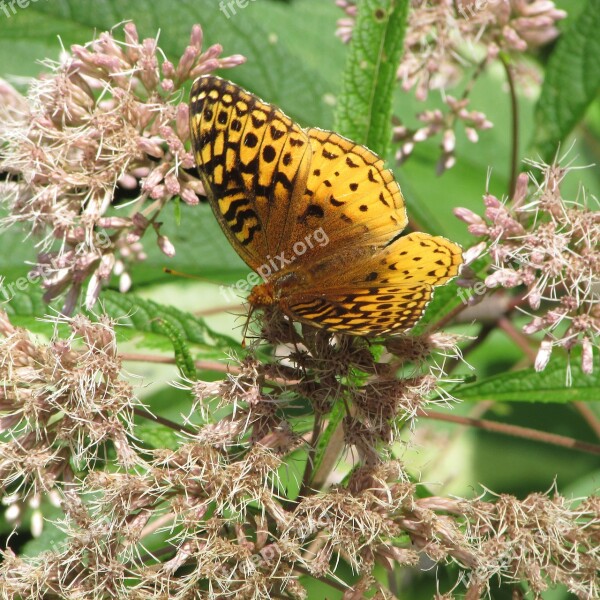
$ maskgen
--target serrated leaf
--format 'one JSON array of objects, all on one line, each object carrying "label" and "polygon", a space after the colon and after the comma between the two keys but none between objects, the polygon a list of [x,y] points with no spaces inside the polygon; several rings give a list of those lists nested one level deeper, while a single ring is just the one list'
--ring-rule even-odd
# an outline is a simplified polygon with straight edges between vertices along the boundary
[{"label": "serrated leaf", "polygon": [[[506,373],[488,378],[477,383],[464,385],[454,389],[452,393],[459,399],[473,401],[491,400],[509,402],[524,402],[567,403],[577,401],[600,401],[600,374],[597,369],[593,374],[587,375],[583,372],[578,358],[571,359],[570,363],[565,359],[561,357],[552,360],[543,372],[537,372],[532,368]],[[566,386],[567,369],[571,370],[572,386]]]},{"label": "serrated leaf", "polygon": [[50,309],[43,299],[43,294],[39,288],[30,286],[30,288],[20,292],[14,293],[10,293],[1,304],[1,308],[6,311],[9,317],[41,317],[48,313]]},{"label": "serrated leaf", "polygon": [[561,37],[548,62],[546,73],[540,97],[537,105],[535,119],[537,127],[532,144],[545,160],[552,160],[559,145],[583,116],[588,107],[597,96],[600,89],[600,8],[600,0],[588,0],[587,5],[579,17]]},{"label": "serrated leaf", "polygon": [[[222,356],[223,351],[239,347],[239,343],[228,337],[214,332],[201,319],[172,307],[140,298],[132,294],[122,294],[107,290],[100,295],[101,305],[105,313],[118,320],[120,324],[128,325],[131,332],[149,332],[170,338],[176,333],[182,342],[197,345],[213,353],[217,352]],[[165,326],[169,327],[170,334],[165,333]]]},{"label": "serrated leaf", "polygon": [[160,318],[155,321],[161,329],[161,332],[169,338],[173,347],[175,354],[175,359],[176,365],[182,376],[190,380],[195,378],[196,374],[195,365],[188,346],[185,341],[181,331],[168,320]]},{"label": "serrated leaf", "polygon": [[358,13],[346,65],[343,85],[336,114],[336,130],[353,140],[365,145],[384,157],[391,140],[391,126],[392,98],[395,85],[395,73],[401,57],[409,5],[409,0],[362,0],[358,6]]},{"label": "serrated leaf", "polygon": [[[120,326],[116,328],[117,338],[126,340],[143,333],[139,345],[147,347],[174,348],[177,356],[189,366],[190,359],[184,346],[193,345],[201,349],[203,356],[217,356],[222,359],[223,354],[232,348],[239,348],[239,343],[229,337],[212,331],[203,320],[171,306],[164,305],[129,294],[123,294],[105,289],[100,296],[100,303],[90,316],[93,320],[99,311],[117,320]],[[33,287],[26,292],[17,293],[9,300],[0,305],[7,312],[13,324],[26,327],[35,333],[51,335],[54,329],[54,325],[40,318],[56,312],[53,307],[46,304],[42,298],[42,291]],[[61,306],[58,301],[55,308]]]}]

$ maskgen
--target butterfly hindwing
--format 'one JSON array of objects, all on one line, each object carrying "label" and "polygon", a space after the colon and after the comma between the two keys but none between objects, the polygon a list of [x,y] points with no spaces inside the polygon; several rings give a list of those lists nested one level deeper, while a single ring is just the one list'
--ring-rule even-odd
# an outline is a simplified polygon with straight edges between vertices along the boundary
[{"label": "butterfly hindwing", "polygon": [[447,282],[458,273],[462,262],[462,252],[459,246],[444,238],[421,233],[412,233],[396,240],[385,248],[334,276],[319,279],[319,289],[307,289],[288,298],[285,307],[289,315],[301,321],[309,322],[323,328],[361,335],[380,335],[404,331],[414,326],[422,315],[433,294],[434,288]]}]

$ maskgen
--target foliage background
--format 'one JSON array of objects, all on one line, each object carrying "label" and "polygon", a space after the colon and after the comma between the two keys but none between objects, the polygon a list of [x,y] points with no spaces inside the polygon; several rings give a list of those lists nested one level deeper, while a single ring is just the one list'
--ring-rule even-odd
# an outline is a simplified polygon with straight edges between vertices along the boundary
[{"label": "foliage background", "polygon": [[[142,37],[154,36],[160,29],[160,44],[170,57],[178,56],[186,45],[192,23],[201,23],[207,44],[221,43],[226,54],[242,53],[249,61],[224,75],[277,106],[303,125],[333,128],[334,103],[340,90],[347,49],[333,34],[341,11],[329,0],[256,0],[230,18],[223,16],[217,0],[161,1],[53,0],[34,2],[9,18],[0,12],[0,75],[24,91],[27,78],[45,70],[39,61],[46,57],[59,59],[61,46],[85,42],[122,20],[134,20]],[[520,496],[549,489],[555,482],[562,494],[581,496],[593,493],[600,485],[600,464],[597,457],[538,443],[421,419],[409,449],[399,449],[414,475],[430,483],[435,494],[478,495],[483,487]],[[249,272],[223,236],[208,206],[183,206],[163,211],[164,231],[173,242],[178,254],[169,261],[156,247],[132,272],[135,296],[179,309],[183,314],[172,312],[195,338],[195,358],[225,361],[229,345],[239,350],[241,310],[225,303],[218,284],[232,284]],[[420,144],[409,161],[400,168],[388,157],[402,188],[410,214],[431,233],[442,234],[468,247],[472,238],[451,210],[462,205],[480,213],[489,170],[489,191],[499,197],[507,193],[510,161],[510,104],[503,71],[499,66],[479,78],[472,95],[472,106],[484,111],[495,127],[483,133],[477,146],[459,141],[457,165],[441,177],[434,176],[438,154],[437,141]],[[577,377],[571,390],[565,391],[562,384],[563,363],[535,377],[524,378],[527,387],[506,388],[505,378],[498,378],[462,397],[466,401],[453,408],[455,414],[473,415],[477,402],[501,395],[508,401],[487,406],[486,417],[597,443],[597,439],[580,414],[567,402],[571,399],[599,400],[597,356],[594,376],[583,384]],[[166,384],[178,375],[174,366],[161,366],[141,360],[126,364],[128,369],[144,378],[143,399],[160,415],[177,420],[186,412],[187,395]],[[478,381],[527,366],[524,355],[500,330],[468,357]],[[575,143],[570,155],[577,165],[600,164],[600,102],[596,99],[575,131],[563,144],[564,149]],[[8,282],[26,274],[35,255],[34,240],[24,242],[20,233],[13,229],[0,236],[0,273]],[[123,352],[151,352],[172,357],[173,343],[161,331],[136,324],[121,332]],[[34,319],[45,313],[34,285],[11,301],[12,321],[44,334],[48,329]],[[520,157],[536,157],[530,143],[535,133],[535,98],[520,93]],[[567,179],[565,196],[577,196],[579,179],[593,196],[600,197],[600,169],[593,166]],[[150,316],[168,309],[110,294],[101,296],[108,310],[123,314],[144,306]],[[411,598],[430,598],[435,585],[436,572],[416,573]],[[197,314],[209,313],[207,324],[230,338],[211,339],[183,315],[187,311]],[[417,113],[416,100],[398,88],[394,102],[394,113],[403,116]],[[570,14],[559,26],[566,30],[588,3],[563,0],[555,4]],[[163,273],[163,266],[202,276],[204,283],[178,279]],[[49,543],[49,536],[31,543],[24,531],[17,536],[16,543],[29,543],[28,551],[34,553]],[[557,86],[576,86],[574,71],[567,69]],[[543,596],[549,600],[568,598],[566,593],[558,589]],[[453,329],[473,336],[478,329],[476,324]],[[0,533],[7,535],[12,529],[0,519]],[[215,378],[214,372],[200,373],[204,379]],[[457,375],[472,376],[465,367]],[[499,589],[493,597],[508,597]],[[437,105],[433,93],[429,105]],[[590,405],[598,416],[598,404]]]}]

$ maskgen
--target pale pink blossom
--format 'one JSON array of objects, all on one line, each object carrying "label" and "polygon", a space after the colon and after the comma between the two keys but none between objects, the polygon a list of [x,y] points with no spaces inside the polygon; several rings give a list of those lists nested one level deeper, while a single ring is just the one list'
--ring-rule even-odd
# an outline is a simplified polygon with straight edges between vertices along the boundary
[{"label": "pale pink blossom", "polygon": [[[168,61],[155,38],[140,40],[134,23],[127,23],[120,27],[125,41],[120,41],[116,32],[104,32],[86,45],[73,45],[60,63],[44,62],[50,72],[33,81],[27,97],[22,97],[0,80],[0,144],[3,148],[0,169],[10,177],[3,189],[8,214],[2,220],[3,226],[24,223],[36,234],[42,234],[41,253],[32,274],[42,277],[46,301],[66,293],[64,311],[72,311],[84,289],[86,307],[91,308],[104,284],[118,265],[121,290],[130,286],[130,279],[126,274],[129,265],[145,258],[141,243],[147,228],[153,223],[159,246],[167,255],[174,255],[175,248],[160,232],[158,214],[171,199],[179,197],[188,204],[197,204],[205,189],[195,172],[193,154],[184,146],[189,139],[189,109],[181,91],[184,84],[198,74],[241,64],[245,59],[238,55],[222,58],[222,47],[217,44],[203,49],[203,33],[199,25],[193,25],[189,42],[176,66]],[[132,208],[127,212],[122,207],[118,217],[107,214],[122,190],[129,190]]]}]

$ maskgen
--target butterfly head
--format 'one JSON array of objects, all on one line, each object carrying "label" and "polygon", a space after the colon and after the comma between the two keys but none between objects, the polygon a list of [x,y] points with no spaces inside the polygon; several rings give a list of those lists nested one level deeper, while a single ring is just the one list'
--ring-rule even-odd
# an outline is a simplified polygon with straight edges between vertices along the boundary
[{"label": "butterfly head", "polygon": [[271,306],[277,303],[274,286],[271,282],[265,282],[265,283],[257,285],[252,288],[248,297],[248,301],[252,307],[262,307]]}]

